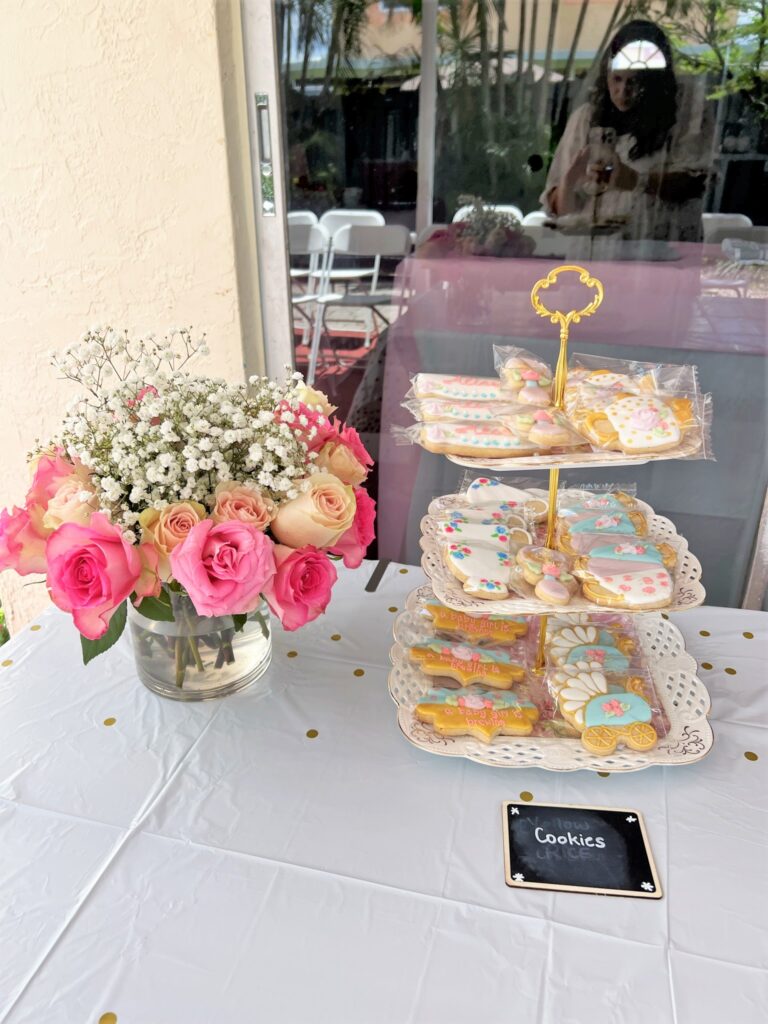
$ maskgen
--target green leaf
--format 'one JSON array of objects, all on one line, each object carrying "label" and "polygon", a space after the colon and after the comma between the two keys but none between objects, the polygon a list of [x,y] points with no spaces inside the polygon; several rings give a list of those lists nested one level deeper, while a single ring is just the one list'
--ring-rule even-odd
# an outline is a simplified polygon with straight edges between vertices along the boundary
[{"label": "green leaf", "polygon": [[150,619],[158,621],[175,621],[173,610],[169,600],[162,601],[163,591],[160,598],[150,597],[145,597],[137,607],[134,601],[134,605],[141,614]]},{"label": "green leaf", "polygon": [[248,617],[247,614],[233,614],[232,616],[234,629],[237,634],[242,631],[246,623]]},{"label": "green leaf", "polygon": [[127,601],[123,601],[112,616],[107,632],[97,640],[91,640],[81,635],[83,662],[86,666],[94,658],[103,653],[115,644],[123,632],[127,617]]}]

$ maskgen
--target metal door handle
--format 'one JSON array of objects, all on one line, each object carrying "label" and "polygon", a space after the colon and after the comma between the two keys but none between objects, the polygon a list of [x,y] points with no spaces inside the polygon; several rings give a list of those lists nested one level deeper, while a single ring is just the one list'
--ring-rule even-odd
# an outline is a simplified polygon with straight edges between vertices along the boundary
[{"label": "metal door handle", "polygon": [[275,205],[274,182],[270,129],[269,99],[267,95],[258,92],[255,96],[256,116],[256,131],[259,161],[259,174],[261,197],[261,211],[263,216],[275,216]]}]

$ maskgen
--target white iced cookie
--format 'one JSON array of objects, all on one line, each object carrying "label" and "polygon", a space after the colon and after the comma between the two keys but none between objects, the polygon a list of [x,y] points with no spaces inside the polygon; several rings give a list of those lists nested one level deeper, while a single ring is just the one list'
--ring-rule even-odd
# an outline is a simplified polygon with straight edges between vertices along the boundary
[{"label": "white iced cookie", "polygon": [[595,561],[590,559],[587,570],[590,578],[584,579],[582,584],[584,596],[602,606],[613,607],[624,607],[649,610],[668,606],[672,600],[674,588],[672,577],[666,568],[658,564],[649,564],[642,569],[603,575],[594,569]]},{"label": "white iced cookie", "polygon": [[471,457],[494,458],[502,458],[533,454],[536,449],[534,445],[513,434],[503,426],[493,423],[426,423],[421,426],[420,443],[427,450],[437,453]]},{"label": "white iced cookie", "polygon": [[495,421],[498,409],[508,409],[506,405],[492,403],[485,401],[454,401],[439,399],[424,399],[419,404],[419,419],[425,422],[486,423]]},{"label": "white iced cookie", "polygon": [[488,600],[495,600],[508,598],[511,567],[511,558],[506,547],[494,547],[486,544],[454,542],[444,547],[444,558],[449,569],[463,585],[463,589],[468,595]]},{"label": "white iced cookie", "polygon": [[476,478],[468,487],[465,496],[472,504],[492,506],[502,509],[507,508],[512,511],[519,510],[537,518],[547,514],[547,502],[543,499],[533,496],[529,491],[517,488],[501,483],[498,479],[485,477]]},{"label": "white iced cookie", "polygon": [[417,399],[430,398],[448,399],[454,401],[509,401],[509,393],[497,378],[487,378],[439,374],[419,373],[413,379],[413,394]]},{"label": "white iced cookie", "polygon": [[629,453],[656,452],[677,446],[681,442],[682,432],[672,409],[659,399],[651,395],[626,395],[616,399],[605,408],[604,413],[617,435],[617,442],[621,449]]}]

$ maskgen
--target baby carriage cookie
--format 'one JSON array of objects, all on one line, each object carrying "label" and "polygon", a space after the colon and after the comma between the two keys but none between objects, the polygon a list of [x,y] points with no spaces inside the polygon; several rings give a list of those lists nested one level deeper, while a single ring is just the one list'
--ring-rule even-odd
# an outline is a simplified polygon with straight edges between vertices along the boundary
[{"label": "baby carriage cookie", "polygon": [[616,636],[610,630],[592,625],[573,624],[548,633],[547,651],[550,659],[557,666],[571,665],[579,662],[598,663],[606,675],[626,675],[630,665],[630,655],[634,648],[634,643],[629,636]]},{"label": "baby carriage cookie", "polygon": [[468,735],[485,742],[489,742],[498,735],[529,735],[539,716],[538,710],[532,702],[518,700],[513,694],[440,689],[432,689],[419,700],[413,711],[419,720],[431,724],[440,735],[451,736]]}]

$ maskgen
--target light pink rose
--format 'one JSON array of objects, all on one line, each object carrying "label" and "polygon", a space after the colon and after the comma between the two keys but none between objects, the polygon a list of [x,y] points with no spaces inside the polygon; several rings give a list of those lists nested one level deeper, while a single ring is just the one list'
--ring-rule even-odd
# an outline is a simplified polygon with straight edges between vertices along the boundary
[{"label": "light pink rose", "polygon": [[42,507],[43,513],[47,508],[49,503],[64,482],[74,476],[85,484],[90,483],[90,473],[85,467],[78,463],[72,463],[57,453],[44,453],[31,463],[34,471],[33,479],[27,495],[26,502],[28,508],[33,505]]},{"label": "light pink rose", "polygon": [[124,541],[120,528],[110,523],[103,513],[95,513],[87,526],[67,522],[50,535],[46,546],[48,590],[55,605],[73,615],[75,626],[86,637],[95,641],[108,630],[110,620],[115,611],[134,589],[143,572],[142,558],[138,548]]},{"label": "light pink rose", "polygon": [[270,529],[279,543],[295,548],[311,545],[320,548],[332,547],[354,523],[356,509],[355,495],[352,488],[344,484],[335,476],[325,473],[318,473],[308,478],[307,487],[298,497],[281,505]]},{"label": "light pink rose", "polygon": [[230,481],[219,482],[215,490],[216,504],[211,517],[215,523],[235,520],[248,523],[265,532],[276,513],[276,507],[270,498],[263,495],[258,488],[240,484]]},{"label": "light pink rose", "polygon": [[184,541],[173,549],[170,558],[173,576],[186,589],[199,615],[216,616],[248,613],[258,606],[261,592],[275,573],[275,563],[272,543],[266,535],[251,524],[233,521],[216,524],[207,519],[192,528]]},{"label": "light pink rose", "polygon": [[319,451],[324,445],[328,439],[338,436],[338,430],[331,423],[327,415],[299,401],[293,407],[289,402],[284,402],[278,407],[276,418],[281,419],[283,413],[289,413],[291,417],[290,426],[298,438],[307,445],[308,451],[312,452]]},{"label": "light pink rose", "polygon": [[[57,451],[43,453],[31,461],[30,466],[33,471],[33,478],[26,497],[25,506],[26,520],[23,525],[23,532],[17,532],[17,538],[23,545],[24,562],[29,563],[30,556],[39,565],[46,540],[59,524],[55,515],[57,494],[63,499],[68,491],[83,489],[93,490],[90,480],[91,474],[82,464],[68,461]],[[54,500],[54,512],[47,523],[46,518],[49,505]],[[75,515],[75,520],[82,520],[87,517]],[[28,572],[41,570],[26,569]]]},{"label": "light pink rose", "polygon": [[340,430],[339,437],[341,442],[348,447],[355,458],[365,468],[367,474],[368,469],[374,465],[374,461],[363,444],[358,432],[352,427],[347,426]]},{"label": "light pink rose", "polygon": [[354,493],[356,504],[356,510],[354,522],[350,528],[333,546],[332,553],[343,557],[344,566],[351,569],[359,567],[363,560],[368,547],[375,537],[375,511],[376,503],[363,488],[355,488]]},{"label": "light pink rose", "polygon": [[159,555],[159,573],[162,579],[166,580],[170,577],[171,571],[169,556],[176,546],[184,541],[193,527],[206,518],[206,509],[201,503],[191,501],[173,503],[160,510],[152,508],[145,509],[139,516],[139,522],[143,531],[143,541],[154,545]]},{"label": "light pink rose", "polygon": [[42,525],[47,530],[53,531],[66,522],[88,525],[94,512],[99,510],[98,500],[93,485],[88,481],[84,482],[74,474],[64,480],[50,499],[42,518]]},{"label": "light pink rose", "polygon": [[4,509],[0,512],[0,570],[10,568],[22,575],[45,572],[47,567],[46,554],[46,538],[32,524],[29,511],[15,507],[12,511]]},{"label": "light pink rose", "polygon": [[330,600],[332,588],[337,578],[336,569],[325,553],[311,546],[297,550],[281,545],[275,545],[274,552],[277,571],[265,587],[264,594],[272,611],[279,617],[284,629],[291,631],[301,627],[324,612]]}]

